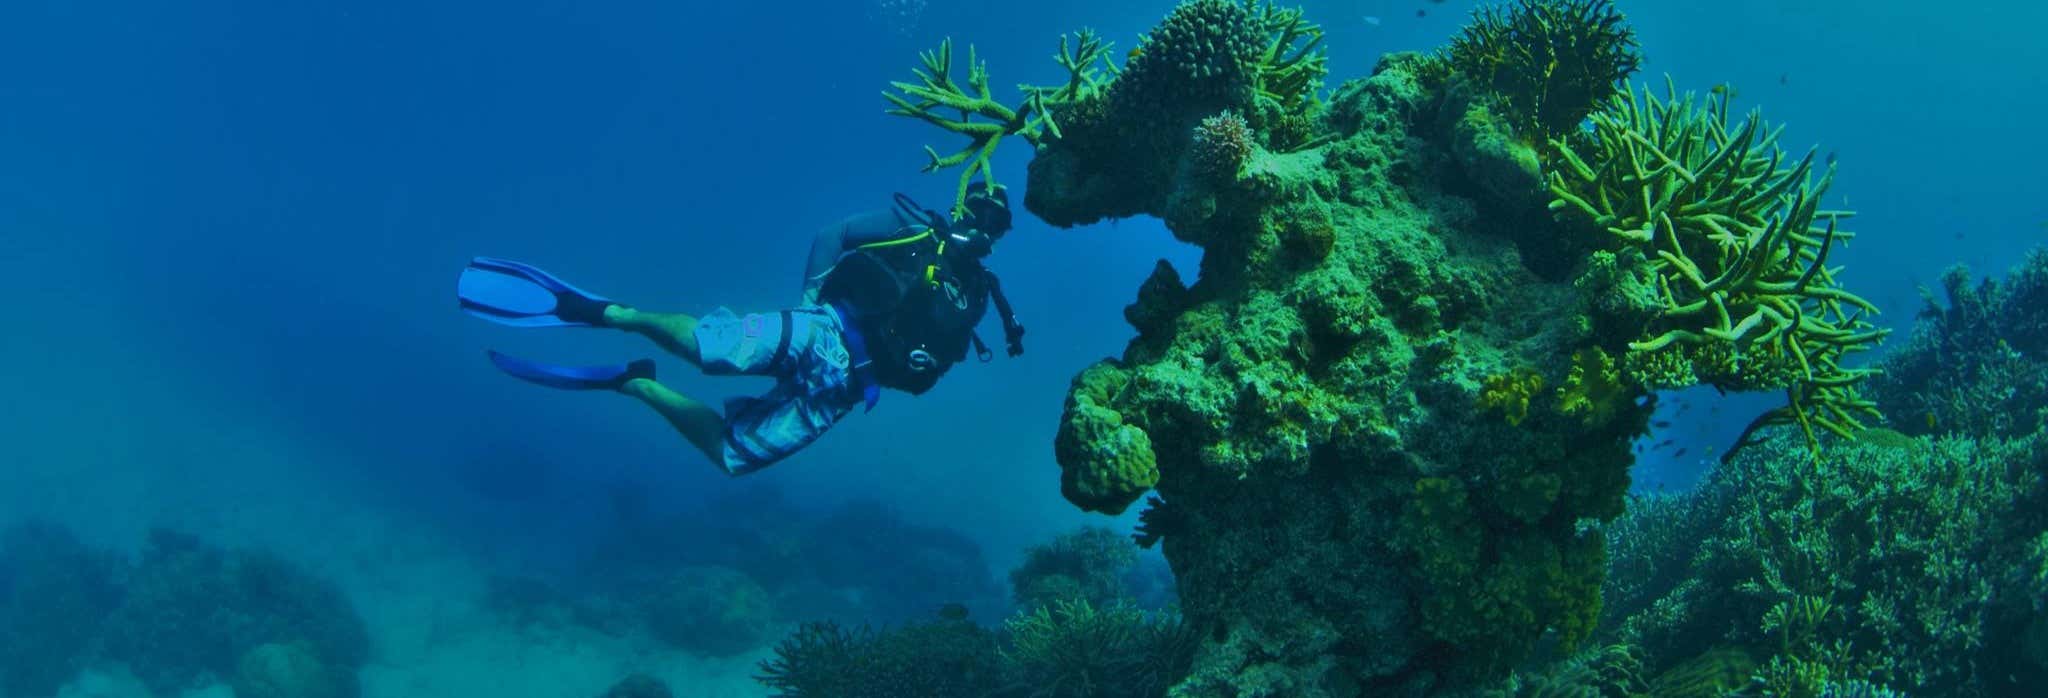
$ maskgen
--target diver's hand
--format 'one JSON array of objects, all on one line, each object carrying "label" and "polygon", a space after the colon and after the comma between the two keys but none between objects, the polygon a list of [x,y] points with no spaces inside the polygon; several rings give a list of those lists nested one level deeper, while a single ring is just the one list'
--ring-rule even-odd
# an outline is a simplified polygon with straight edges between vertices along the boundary
[{"label": "diver's hand", "polygon": [[1024,351],[1021,341],[1025,333],[1025,328],[1020,324],[1006,329],[1006,352],[1008,356],[1013,358],[1021,355]]}]

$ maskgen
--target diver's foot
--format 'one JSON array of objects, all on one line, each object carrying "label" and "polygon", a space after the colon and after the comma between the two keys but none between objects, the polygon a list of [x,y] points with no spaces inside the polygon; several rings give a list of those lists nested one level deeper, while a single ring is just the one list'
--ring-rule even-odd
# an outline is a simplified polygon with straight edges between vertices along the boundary
[{"label": "diver's foot", "polygon": [[613,390],[621,389],[629,382],[636,379],[656,380],[656,365],[652,359],[639,359],[628,363],[626,369],[616,380],[616,384],[609,386]]},{"label": "diver's foot", "polygon": [[606,326],[605,310],[614,304],[610,301],[595,299],[574,292],[557,292],[554,315],[562,321],[600,327]]}]

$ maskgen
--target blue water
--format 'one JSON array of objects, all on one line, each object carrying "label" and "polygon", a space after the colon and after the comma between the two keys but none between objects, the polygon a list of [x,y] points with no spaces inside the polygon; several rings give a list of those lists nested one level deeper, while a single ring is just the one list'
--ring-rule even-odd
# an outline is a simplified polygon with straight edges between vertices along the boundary
[{"label": "blue water", "polygon": [[[712,470],[642,407],[615,396],[553,393],[502,378],[482,358],[487,346],[563,362],[610,362],[659,352],[612,332],[519,332],[463,317],[452,299],[454,275],[472,254],[530,260],[605,294],[657,310],[770,309],[793,303],[810,235],[843,215],[885,205],[891,191],[942,202],[954,174],[920,174],[925,143],[945,150],[954,141],[923,125],[884,115],[880,92],[944,35],[973,42],[1001,85],[1059,79],[1049,57],[1060,31],[1090,25],[1127,48],[1174,3],[1059,0],[1004,4],[933,0],[914,18],[889,15],[877,0],[732,3],[103,1],[14,0],[0,6],[0,295],[10,306],[0,344],[8,398],[0,409],[0,523],[28,517],[59,519],[96,544],[132,549],[150,524],[172,522],[227,540],[282,547],[358,590],[376,586],[361,556],[394,544],[351,527],[355,517],[513,569],[571,566],[608,524],[610,491],[637,489],[660,511],[683,511],[742,490],[771,489],[820,512],[857,499],[876,499],[908,521],[955,529],[981,547],[994,575],[1013,567],[1025,546],[1088,522],[1127,528],[1134,520],[1082,515],[1061,499],[1050,445],[1070,377],[1130,338],[1120,312],[1159,257],[1191,270],[1197,255],[1149,218],[1058,231],[1024,215],[991,260],[1031,332],[1026,356],[962,367],[922,398],[893,393],[792,460],[739,481]],[[2048,5],[2019,1],[1958,3],[1744,0],[1738,3],[1624,2],[1648,57],[1642,75],[1700,91],[1724,81],[1786,129],[1786,146],[1838,153],[1841,170],[1830,202],[1860,211],[1843,278],[1907,327],[1925,285],[1955,261],[1994,273],[2048,238],[2048,142],[2037,126],[2048,105]],[[1381,52],[1435,48],[1460,27],[1472,2],[1301,2],[1328,30],[1333,82],[1367,73]],[[1740,402],[1663,435],[1691,445],[1685,457],[1654,451],[1637,466],[1638,487],[1684,487],[1708,446],[1730,440],[1756,406]],[[663,357],[664,381],[711,400],[765,389],[763,381],[704,378]],[[1021,191],[1028,152],[1015,142],[998,155],[997,177]]]}]

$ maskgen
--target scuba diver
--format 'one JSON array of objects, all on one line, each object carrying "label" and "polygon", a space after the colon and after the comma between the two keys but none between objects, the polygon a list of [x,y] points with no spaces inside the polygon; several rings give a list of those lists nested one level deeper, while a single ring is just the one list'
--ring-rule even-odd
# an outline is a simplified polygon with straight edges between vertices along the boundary
[{"label": "scuba diver", "polygon": [[954,217],[923,209],[900,193],[891,209],[855,215],[820,232],[811,246],[799,304],[784,311],[737,315],[722,305],[705,317],[647,311],[582,290],[535,267],[503,259],[476,257],[458,279],[458,294],[463,311],[497,323],[520,327],[607,327],[642,335],[710,375],[758,375],[777,379],[767,395],[727,399],[723,413],[657,382],[651,358],[611,366],[556,366],[487,351],[488,358],[503,372],[538,385],[569,390],[610,390],[632,396],[660,413],[682,436],[730,476],[760,471],[809,445],[860,404],[872,411],[883,387],[922,395],[972,348],[983,363],[993,355],[975,332],[992,300],[1003,323],[1007,354],[1020,356],[1024,333],[994,274],[981,263],[1012,224],[1005,188],[976,181]]}]

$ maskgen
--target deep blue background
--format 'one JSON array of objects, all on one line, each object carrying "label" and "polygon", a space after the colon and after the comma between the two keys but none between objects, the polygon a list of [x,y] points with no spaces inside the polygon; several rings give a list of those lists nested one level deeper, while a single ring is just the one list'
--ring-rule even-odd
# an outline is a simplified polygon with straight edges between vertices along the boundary
[{"label": "deep blue background", "polygon": [[[1173,3],[1050,1],[1011,5],[934,0],[914,26],[874,19],[873,2],[333,2],[188,0],[174,3],[13,0],[0,6],[0,290],[14,308],[0,347],[13,387],[0,419],[16,478],[76,485],[89,507],[110,458],[172,474],[227,467],[228,454],[166,447],[182,433],[282,432],[326,457],[255,467],[342,468],[354,495],[460,528],[520,527],[515,541],[574,541],[613,484],[648,488],[673,508],[737,487],[778,486],[822,507],[852,497],[877,496],[918,520],[964,527],[1004,565],[1019,546],[1087,519],[1060,501],[1050,444],[1069,377],[1129,338],[1120,313],[1157,257],[1192,270],[1192,253],[1148,219],[1060,232],[1025,217],[993,260],[1032,334],[1025,358],[962,368],[922,399],[890,394],[876,413],[852,419],[802,456],[742,482],[716,475],[654,417],[621,397],[553,393],[498,377],[481,358],[485,346],[558,361],[612,361],[659,352],[611,332],[513,332],[457,313],[452,279],[471,254],[525,259],[639,306],[701,312],[722,304],[746,311],[791,303],[810,234],[846,213],[883,205],[893,190],[943,202],[954,175],[921,175],[922,145],[956,142],[927,126],[883,115],[879,92],[946,34],[976,44],[1001,86],[1060,79],[1050,57],[1061,31],[1091,25],[1126,48]],[[1844,280],[1908,323],[1922,284],[1955,260],[1996,271],[2048,236],[2048,143],[2036,125],[2048,107],[2043,4],[1739,0],[1719,3],[1625,2],[1649,57],[1643,76],[1699,90],[1724,81],[1787,128],[1788,148],[1818,142],[1841,157],[1836,197],[1861,213]],[[1436,47],[1461,26],[1471,2],[1304,2],[1330,32],[1332,81],[1365,75],[1381,52]],[[665,380],[712,399],[765,387],[762,382],[702,379],[664,358]],[[1705,444],[1725,439],[1747,416],[1683,423],[1675,436]],[[1651,458],[1639,480],[1683,482],[1698,469],[1691,459]],[[529,486],[539,494],[488,510],[464,506],[476,491]],[[1021,188],[1026,147],[1014,142],[998,155],[1000,178]]]}]

